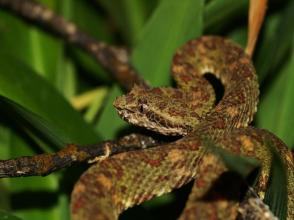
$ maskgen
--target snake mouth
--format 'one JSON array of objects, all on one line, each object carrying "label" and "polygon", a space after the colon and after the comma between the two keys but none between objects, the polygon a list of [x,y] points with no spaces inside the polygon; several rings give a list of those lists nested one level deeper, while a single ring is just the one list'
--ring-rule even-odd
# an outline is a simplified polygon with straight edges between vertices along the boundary
[{"label": "snake mouth", "polygon": [[153,123],[155,122],[150,121],[150,119],[144,114],[133,110],[127,109],[125,109],[117,108],[117,111],[119,115],[121,118],[129,123],[142,127],[144,127],[148,129],[151,127],[153,127],[152,124]]},{"label": "snake mouth", "polygon": [[132,118],[136,115],[134,114],[138,114],[134,111],[133,111],[126,109],[122,109],[118,108],[116,109],[120,117],[124,120],[131,123],[131,118]]},{"label": "snake mouth", "polygon": [[188,128],[185,128],[180,125],[174,124],[173,123],[166,120],[165,120],[159,116],[155,116],[152,112],[146,112],[142,113],[129,109],[125,109],[117,108],[117,111],[121,118],[129,123],[130,123],[137,126],[146,128],[146,129],[154,131],[164,135],[173,136],[185,136],[189,130]]}]

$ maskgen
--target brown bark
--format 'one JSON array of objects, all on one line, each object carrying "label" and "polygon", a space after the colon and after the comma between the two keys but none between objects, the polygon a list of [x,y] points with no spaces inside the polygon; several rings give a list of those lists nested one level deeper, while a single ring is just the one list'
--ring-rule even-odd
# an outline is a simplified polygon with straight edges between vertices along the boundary
[{"label": "brown bark", "polygon": [[0,160],[0,178],[9,177],[32,176],[44,176],[63,168],[68,167],[75,163],[79,163],[84,162],[92,163],[100,161],[112,155],[124,152],[137,150],[141,150],[147,148],[154,147],[158,144],[156,140],[148,136],[141,135],[137,134],[132,134],[123,137],[115,141],[105,141],[97,144],[85,146],[81,146],[73,144],[70,144],[61,150],[55,153],[49,154],[41,154],[33,156],[26,156],[13,159],[5,160]]}]

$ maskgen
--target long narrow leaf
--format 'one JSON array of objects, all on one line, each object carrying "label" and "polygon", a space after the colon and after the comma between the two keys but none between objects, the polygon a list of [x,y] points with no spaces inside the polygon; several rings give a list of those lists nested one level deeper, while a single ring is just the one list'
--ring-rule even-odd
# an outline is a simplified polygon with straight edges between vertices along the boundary
[{"label": "long narrow leaf", "polygon": [[260,164],[257,160],[247,157],[243,156],[235,155],[218,146],[214,142],[207,138],[204,143],[204,147],[216,155],[220,157],[223,162],[224,162],[228,169],[235,172],[244,178],[246,178],[252,171],[260,166]]},{"label": "long narrow leaf", "polygon": [[209,33],[221,30],[223,28],[227,25],[231,23],[232,21],[231,19],[237,16],[246,16],[248,6],[249,2],[248,0],[213,0],[215,1],[210,1],[206,6],[204,12],[204,25],[205,31],[209,32]]},{"label": "long narrow leaf", "polygon": [[[63,142],[90,143],[98,140],[97,136],[93,130],[82,118],[67,102],[51,85],[35,73],[29,68],[11,57],[0,55],[0,95],[7,98],[20,105],[29,111],[32,112],[45,120],[49,130],[51,125],[57,129],[52,129],[54,136],[59,137]],[[44,135],[50,139],[50,135],[44,130]],[[40,128],[36,124],[32,123],[32,126],[36,126],[36,129]]]},{"label": "long narrow leaf", "polygon": [[294,28],[293,24],[294,16],[294,1],[289,1],[289,4],[285,6],[285,9],[280,13],[280,17],[279,22],[275,29],[273,34],[268,41],[261,42],[261,49],[256,58],[256,64],[257,72],[259,76],[259,81],[262,82],[266,77],[270,73],[275,74],[279,64],[284,63],[286,56],[287,52],[288,52],[291,45],[292,38],[294,34]]},{"label": "long narrow leaf", "polygon": [[272,157],[272,162],[270,179],[270,183],[266,192],[265,197],[265,201],[269,206],[272,212],[281,220],[286,220],[287,216],[287,204],[288,198],[287,200],[288,195],[287,190],[287,179],[285,166],[282,161],[280,156],[271,143],[267,143],[268,147],[271,149]]},{"label": "long narrow leaf", "polygon": [[139,40],[132,54],[132,63],[145,79],[149,80],[152,84],[156,86],[169,83],[169,73],[172,57],[178,47],[188,40],[199,36],[202,32],[202,22],[203,0],[185,0],[181,1],[175,0],[162,0],[143,29],[139,37]]},{"label": "long narrow leaf", "polygon": [[294,38],[292,38],[292,48],[291,57],[288,61],[283,69],[279,72],[277,72],[278,75],[275,80],[271,86],[269,91],[265,94],[259,106],[259,110],[257,113],[257,118],[258,126],[268,129],[280,137],[289,147],[293,147],[294,143],[294,136],[292,131],[292,127],[294,123],[293,113],[294,103],[293,101],[294,87]]}]

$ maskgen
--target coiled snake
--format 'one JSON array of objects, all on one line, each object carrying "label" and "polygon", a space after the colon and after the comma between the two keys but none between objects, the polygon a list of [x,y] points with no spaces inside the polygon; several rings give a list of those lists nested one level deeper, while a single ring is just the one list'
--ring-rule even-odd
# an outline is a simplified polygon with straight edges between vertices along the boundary
[{"label": "coiled snake", "polygon": [[[204,147],[206,143],[204,137],[208,137],[220,147],[234,154],[248,156],[259,160],[261,164],[261,171],[254,189],[262,198],[268,185],[271,168],[272,154],[266,143],[271,143],[280,155],[287,170],[287,186],[288,198],[286,210],[287,219],[294,219],[294,190],[293,161],[292,154],[282,142],[268,131],[247,126],[251,122],[256,109],[259,91],[256,73],[250,59],[239,46],[229,40],[219,37],[205,36],[195,40],[191,40],[178,50],[173,59],[172,68],[172,74],[179,88],[157,88],[147,89],[136,86],[127,94],[115,100],[114,105],[122,118],[130,123],[147,128],[165,135],[180,135],[184,137],[174,142],[144,150],[119,154],[105,160],[91,167],[82,176],[73,190],[71,201],[72,218],[76,220],[89,219],[116,219],[123,210],[179,187],[195,179],[192,191],[180,219],[237,219],[239,202],[218,198],[208,202],[203,199],[217,179],[228,170],[222,160]],[[214,106],[215,101],[213,88],[203,76],[207,72],[213,73],[222,83],[224,87],[224,95],[218,104]]]}]

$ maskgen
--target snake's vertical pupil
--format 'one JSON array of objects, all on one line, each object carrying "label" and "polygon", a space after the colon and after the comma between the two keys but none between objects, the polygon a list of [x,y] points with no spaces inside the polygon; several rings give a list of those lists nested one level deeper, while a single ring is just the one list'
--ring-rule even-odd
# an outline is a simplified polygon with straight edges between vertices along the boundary
[{"label": "snake's vertical pupil", "polygon": [[140,113],[144,113],[144,104],[143,104],[139,106],[139,109]]},{"label": "snake's vertical pupil", "polygon": [[145,105],[145,102],[141,103],[140,103],[138,107],[139,112],[143,114],[145,113],[148,107],[146,103]]},{"label": "snake's vertical pupil", "polygon": [[146,109],[148,108],[147,104],[147,100],[145,99],[140,99],[139,97],[138,102],[138,109],[140,113],[145,113]]}]

